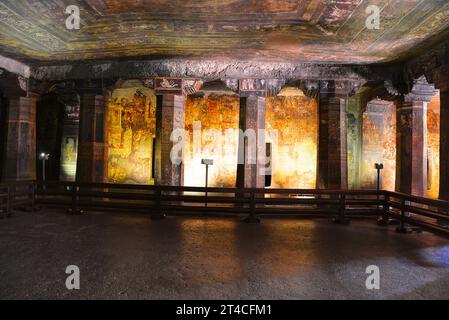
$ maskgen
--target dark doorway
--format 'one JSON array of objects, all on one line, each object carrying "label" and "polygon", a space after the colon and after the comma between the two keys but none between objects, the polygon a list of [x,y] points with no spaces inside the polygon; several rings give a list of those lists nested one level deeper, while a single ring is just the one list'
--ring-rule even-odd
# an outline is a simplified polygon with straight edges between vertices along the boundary
[{"label": "dark doorway", "polygon": [[39,158],[40,153],[46,153],[50,154],[49,160],[46,163],[46,180],[53,181],[58,181],[60,174],[61,141],[62,137],[62,127],[64,112],[64,106],[58,99],[57,95],[54,93],[50,93],[41,96],[40,100],[37,103],[36,126],[36,172],[38,181],[42,179],[42,162]]}]

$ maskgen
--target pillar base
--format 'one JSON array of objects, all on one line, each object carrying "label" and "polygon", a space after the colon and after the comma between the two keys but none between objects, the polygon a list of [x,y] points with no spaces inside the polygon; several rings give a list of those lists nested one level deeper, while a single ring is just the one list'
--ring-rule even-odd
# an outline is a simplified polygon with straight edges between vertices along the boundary
[{"label": "pillar base", "polygon": [[414,232],[419,233],[423,232],[422,231],[422,229],[418,227],[411,227],[407,225],[403,226],[399,226],[396,228],[396,232],[404,234],[410,234]]},{"label": "pillar base", "polygon": [[250,216],[245,218],[244,217],[243,222],[248,223],[259,223],[261,222],[260,218],[256,217],[252,217]]},{"label": "pillar base", "polygon": [[153,221],[160,220],[164,220],[166,218],[166,214],[162,213],[155,213],[157,214],[152,214],[151,216],[151,220],[155,220]]},{"label": "pillar base", "polygon": [[81,215],[85,213],[83,210],[79,209],[74,210],[72,209],[67,209],[66,213],[70,215]]},{"label": "pillar base", "polygon": [[345,217],[335,217],[333,220],[334,223],[342,225],[349,225],[351,221],[349,218]]},{"label": "pillar base", "polygon": [[413,232],[412,228],[411,228],[408,226],[399,226],[396,228],[396,232],[404,234],[409,234]]},{"label": "pillar base", "polygon": [[382,226],[387,226],[391,225],[393,220],[391,219],[385,219],[382,217],[380,218],[376,221],[376,223],[377,225]]}]

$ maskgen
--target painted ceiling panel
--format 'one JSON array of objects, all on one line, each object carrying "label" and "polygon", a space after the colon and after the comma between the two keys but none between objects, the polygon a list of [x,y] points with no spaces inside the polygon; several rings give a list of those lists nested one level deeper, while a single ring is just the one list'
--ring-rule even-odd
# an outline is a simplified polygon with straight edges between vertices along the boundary
[{"label": "painted ceiling panel", "polygon": [[[448,34],[449,24],[449,3],[445,0],[268,0],[84,0],[65,1],[61,0],[0,0],[0,53],[20,60],[29,62],[70,61],[89,59],[110,59],[132,57],[158,58],[165,57],[194,57],[349,63],[369,63],[390,61],[404,56],[411,49],[440,40]],[[65,8],[71,4],[79,6],[81,14],[81,30],[68,30],[65,26]],[[370,5],[377,5],[380,10],[380,30],[367,29],[365,23],[369,15],[365,9]]]}]

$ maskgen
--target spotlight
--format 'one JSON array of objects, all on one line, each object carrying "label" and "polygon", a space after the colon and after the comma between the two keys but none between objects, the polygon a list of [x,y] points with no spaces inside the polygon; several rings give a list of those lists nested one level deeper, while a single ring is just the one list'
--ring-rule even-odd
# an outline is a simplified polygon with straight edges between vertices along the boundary
[{"label": "spotlight", "polygon": [[46,177],[45,170],[45,163],[48,159],[49,161],[50,154],[43,152],[39,155],[39,158],[42,162],[42,179],[44,182]]}]

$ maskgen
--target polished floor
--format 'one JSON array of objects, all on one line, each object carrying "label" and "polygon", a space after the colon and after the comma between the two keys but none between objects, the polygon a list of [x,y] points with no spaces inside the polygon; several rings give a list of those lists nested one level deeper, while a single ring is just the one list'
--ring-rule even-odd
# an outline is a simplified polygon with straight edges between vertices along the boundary
[{"label": "polished floor", "polygon": [[[7,299],[203,299],[347,299],[351,298],[370,299],[420,299],[449,298],[449,240],[427,233],[407,235],[397,234],[392,227],[379,227],[371,220],[354,220],[350,226],[335,225],[328,220],[263,219],[261,224],[247,224],[228,218],[187,218],[171,217],[161,221],[153,221],[142,215],[110,213],[91,213],[81,216],[68,216],[62,212],[46,210],[36,213],[17,212],[12,218],[0,220],[0,299]],[[67,265],[77,265],[80,270],[80,290],[68,290],[65,285]],[[377,265],[380,272],[380,290],[368,290],[365,285],[368,265]]]}]

